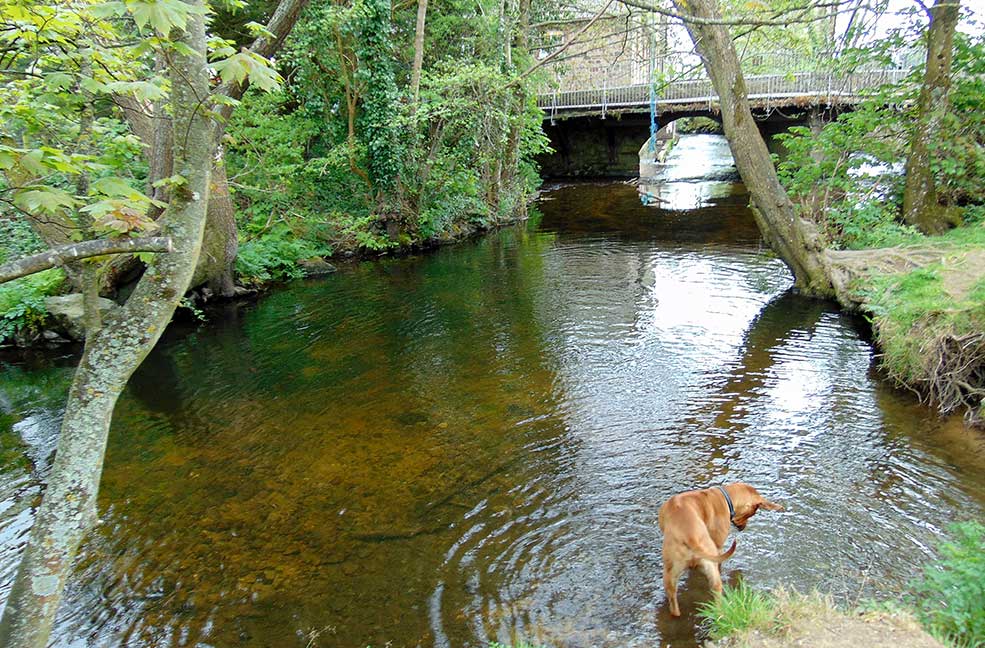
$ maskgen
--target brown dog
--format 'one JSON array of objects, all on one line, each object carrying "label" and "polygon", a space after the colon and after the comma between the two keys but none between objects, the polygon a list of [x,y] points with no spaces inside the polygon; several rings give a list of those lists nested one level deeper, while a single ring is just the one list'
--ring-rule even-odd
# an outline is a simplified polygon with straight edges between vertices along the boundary
[{"label": "brown dog", "polygon": [[673,496],[659,509],[659,525],[664,535],[663,548],[663,581],[672,617],[681,616],[677,598],[677,582],[681,573],[688,568],[698,567],[703,571],[716,595],[721,593],[720,563],[732,555],[736,547],[735,540],[728,551],[719,553],[729,533],[730,522],[740,531],[744,529],[749,519],[761,508],[773,511],[784,511],[783,506],[765,500],[755,488],[744,483],[735,483],[724,486],[685,492]]}]

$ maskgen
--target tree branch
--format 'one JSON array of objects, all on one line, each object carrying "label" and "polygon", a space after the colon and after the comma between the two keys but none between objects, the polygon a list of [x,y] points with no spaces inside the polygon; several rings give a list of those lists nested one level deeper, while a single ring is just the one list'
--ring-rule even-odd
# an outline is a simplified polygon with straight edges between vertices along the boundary
[{"label": "tree branch", "polygon": [[81,259],[105,255],[144,252],[168,253],[173,252],[171,239],[166,237],[145,237],[147,238],[99,239],[62,245],[34,255],[0,266],[0,284]]},{"label": "tree branch", "polygon": [[[293,28],[301,12],[307,4],[309,0],[281,0],[278,4],[266,27],[273,37],[259,36],[250,47],[251,51],[265,58],[269,58],[277,52]],[[248,80],[222,85],[215,93],[224,95],[234,100],[239,100],[244,94],[248,86]],[[218,107],[217,111],[220,117],[216,128],[215,141],[219,142],[234,106],[225,104]]]},{"label": "tree branch", "polygon": [[545,65],[562,53],[599,20],[606,12],[615,0],[609,0],[584,26],[575,33],[562,45],[549,55],[529,68],[504,87],[508,88],[515,85],[522,81],[532,73]]}]

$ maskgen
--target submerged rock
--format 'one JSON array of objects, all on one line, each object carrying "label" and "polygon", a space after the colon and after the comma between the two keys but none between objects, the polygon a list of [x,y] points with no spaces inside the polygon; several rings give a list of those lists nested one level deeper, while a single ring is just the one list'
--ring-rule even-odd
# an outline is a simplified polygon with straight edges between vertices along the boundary
[{"label": "submerged rock", "polygon": [[[59,328],[65,332],[71,339],[80,340],[85,338],[84,322],[83,296],[80,292],[67,295],[52,296],[45,298],[45,307]],[[100,313],[104,317],[117,309],[118,305],[109,299],[99,298],[98,302]]]}]

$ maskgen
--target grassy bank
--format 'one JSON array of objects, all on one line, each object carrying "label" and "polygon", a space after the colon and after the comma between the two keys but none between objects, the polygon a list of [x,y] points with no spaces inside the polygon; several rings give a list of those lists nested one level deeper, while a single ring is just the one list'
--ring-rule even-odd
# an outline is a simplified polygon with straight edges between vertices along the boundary
[{"label": "grassy bank", "polygon": [[845,274],[840,299],[864,312],[871,319],[883,371],[897,384],[910,389],[944,413],[961,412],[973,424],[985,424],[985,260],[985,225],[974,223],[953,230],[942,236],[911,234],[892,247],[872,248],[830,253],[832,258]]},{"label": "grassy bank", "polygon": [[746,646],[750,648],[767,648],[789,645],[807,645],[823,648],[887,645],[903,648],[929,647],[942,645],[957,648],[985,647],[985,525],[975,522],[964,522],[950,526],[951,537],[939,546],[940,560],[923,568],[922,576],[912,583],[902,602],[891,604],[867,604],[853,610],[839,609],[829,598],[816,593],[807,595],[781,590],[770,593],[756,592],[742,582],[735,588],[727,588],[721,597],[706,604],[701,613],[711,636],[721,646]]}]

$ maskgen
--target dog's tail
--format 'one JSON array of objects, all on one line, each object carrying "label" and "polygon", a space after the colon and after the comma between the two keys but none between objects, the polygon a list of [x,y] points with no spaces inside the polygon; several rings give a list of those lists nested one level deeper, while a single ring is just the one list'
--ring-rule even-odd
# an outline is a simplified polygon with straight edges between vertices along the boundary
[{"label": "dog's tail", "polygon": [[734,539],[731,546],[728,550],[721,554],[707,554],[701,551],[692,548],[692,552],[699,558],[711,561],[716,563],[720,563],[728,559],[735,551],[738,542]]}]

